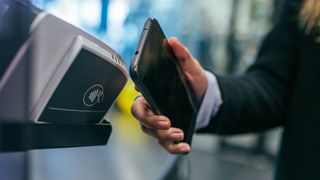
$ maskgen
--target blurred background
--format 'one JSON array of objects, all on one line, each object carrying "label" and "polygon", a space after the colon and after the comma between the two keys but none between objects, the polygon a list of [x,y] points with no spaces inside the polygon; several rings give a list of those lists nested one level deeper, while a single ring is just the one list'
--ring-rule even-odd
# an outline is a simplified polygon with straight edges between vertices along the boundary
[{"label": "blurred background", "polygon": [[[86,180],[90,179],[133,180],[168,179],[193,179],[243,180],[250,179],[269,180],[273,178],[273,170],[281,132],[281,128],[275,129],[259,134],[249,134],[225,137],[208,134],[194,136],[191,153],[186,156],[173,156],[162,150],[155,140],[141,133],[140,127],[130,113],[130,107],[137,94],[131,81],[130,81],[106,117],[113,124],[113,131],[107,146],[42,150],[36,150],[28,152],[27,166],[28,170],[27,176],[33,180]],[[254,60],[264,35],[269,31],[281,10],[281,0],[149,0],[30,0],[32,4],[69,22],[100,39],[120,54],[129,67],[145,20],[150,17],[157,18],[167,37],[175,36],[179,38],[206,69],[222,74],[241,74]]]}]

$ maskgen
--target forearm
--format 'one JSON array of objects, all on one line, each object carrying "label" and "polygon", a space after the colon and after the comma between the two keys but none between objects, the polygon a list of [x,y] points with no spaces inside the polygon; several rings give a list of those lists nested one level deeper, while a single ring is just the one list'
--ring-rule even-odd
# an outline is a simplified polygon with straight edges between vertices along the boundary
[{"label": "forearm", "polygon": [[222,97],[224,103],[220,107],[219,111],[216,115],[211,117],[210,122],[207,127],[199,130],[199,132],[208,132],[222,134],[235,134],[260,131],[268,129],[282,124],[285,116],[290,94],[287,90],[280,87],[260,77],[254,76],[248,76],[236,77],[225,76],[221,77],[218,77],[219,85],[221,89]]},{"label": "forearm", "polygon": [[270,79],[262,74],[252,73],[240,77],[228,76],[216,76],[208,72],[207,71],[208,83],[208,87],[199,111],[198,113],[196,129],[199,132],[207,132],[223,134],[234,134],[241,133],[264,130],[281,124],[288,104],[288,100],[290,96],[282,84],[278,84]]}]

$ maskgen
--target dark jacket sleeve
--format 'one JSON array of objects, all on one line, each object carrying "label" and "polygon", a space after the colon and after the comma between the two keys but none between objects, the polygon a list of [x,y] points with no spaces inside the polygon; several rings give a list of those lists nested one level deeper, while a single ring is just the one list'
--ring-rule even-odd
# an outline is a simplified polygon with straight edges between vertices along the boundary
[{"label": "dark jacket sleeve", "polygon": [[284,5],[283,11],[279,20],[265,39],[259,52],[255,62],[247,71],[243,76],[217,76],[219,86],[221,91],[223,102],[217,115],[211,119],[210,124],[205,128],[199,130],[198,132],[207,132],[223,134],[233,134],[260,131],[283,124],[288,106],[293,92],[293,85],[296,74],[296,68],[298,64],[300,33],[298,29],[297,24],[299,4],[295,1],[287,0]]}]

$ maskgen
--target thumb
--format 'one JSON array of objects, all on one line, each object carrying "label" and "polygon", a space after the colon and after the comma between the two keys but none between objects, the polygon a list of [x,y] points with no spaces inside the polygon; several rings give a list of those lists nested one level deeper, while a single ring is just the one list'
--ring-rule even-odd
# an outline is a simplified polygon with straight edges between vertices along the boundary
[{"label": "thumb", "polygon": [[199,63],[192,55],[188,49],[183,45],[180,42],[177,38],[170,38],[169,43],[177,59],[177,61],[184,75],[194,91],[198,99],[201,100],[204,94],[207,87],[207,78],[204,72],[204,71]]},{"label": "thumb", "polygon": [[174,53],[177,58],[177,60],[182,69],[184,69],[184,65],[185,66],[189,63],[195,60],[190,52],[177,38],[174,37],[169,39],[169,43]]}]

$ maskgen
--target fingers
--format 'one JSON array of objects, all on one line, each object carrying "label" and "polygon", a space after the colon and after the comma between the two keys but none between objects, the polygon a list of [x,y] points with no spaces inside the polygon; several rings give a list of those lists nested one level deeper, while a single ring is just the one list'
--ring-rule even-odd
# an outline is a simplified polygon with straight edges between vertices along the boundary
[{"label": "fingers", "polygon": [[[190,150],[190,145],[181,142],[179,141],[182,141],[184,137],[183,131],[181,129],[175,128],[171,128],[168,130],[159,130],[148,128],[142,125],[141,127],[144,133],[145,133],[159,140],[159,144],[165,149],[169,152],[173,154],[184,154],[189,152]],[[175,143],[178,142],[179,142],[181,143]]]},{"label": "fingers", "polygon": [[146,127],[142,125],[141,127],[144,133],[145,132],[147,134],[152,136],[159,140],[159,144],[165,149],[169,152],[173,154],[181,154],[188,153],[190,150],[190,146],[189,144],[180,142],[181,143],[174,143],[177,142],[182,141],[184,137],[183,132],[181,129],[175,128],[171,128],[168,130],[161,130],[151,129]]},{"label": "fingers", "polygon": [[165,141],[159,141],[159,144],[165,149],[169,152],[173,154],[184,154],[190,152],[190,146],[186,143],[177,143],[179,144],[172,143]]},{"label": "fingers", "polygon": [[141,124],[147,127],[152,128],[166,130],[170,128],[171,126],[170,120],[166,117],[161,115],[155,115],[150,109],[148,104],[145,99],[141,96],[142,97],[138,97],[134,102],[131,108],[131,113],[132,111],[133,116],[135,116]]},{"label": "fingers", "polygon": [[136,117],[139,122],[140,122],[142,131],[147,134],[155,138],[159,141],[159,144],[169,152],[175,154],[181,154],[186,153],[190,151],[190,146],[185,143],[175,143],[184,140],[184,132],[180,129],[171,127],[170,121],[167,117],[160,115],[155,115],[150,109],[148,104],[145,99],[141,96],[137,97],[132,106],[131,109],[132,114]]},{"label": "fingers", "polygon": [[157,139],[161,141],[165,141],[176,142],[182,141],[184,139],[184,135],[182,130],[177,128],[171,128],[167,130],[160,130],[146,127],[142,125],[141,128],[143,131],[145,133],[152,136]]}]

